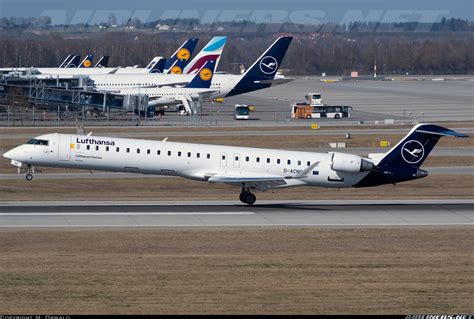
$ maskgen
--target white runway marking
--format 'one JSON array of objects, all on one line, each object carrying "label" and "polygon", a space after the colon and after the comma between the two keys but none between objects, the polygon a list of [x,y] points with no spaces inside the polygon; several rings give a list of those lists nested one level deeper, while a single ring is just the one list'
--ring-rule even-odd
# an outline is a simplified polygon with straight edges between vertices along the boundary
[{"label": "white runway marking", "polygon": [[168,216],[173,216],[196,215],[254,215],[254,212],[96,212],[98,213],[90,212],[71,212],[69,213],[0,213],[0,216],[58,216],[56,217],[65,216],[144,216],[161,216],[159,215]]}]

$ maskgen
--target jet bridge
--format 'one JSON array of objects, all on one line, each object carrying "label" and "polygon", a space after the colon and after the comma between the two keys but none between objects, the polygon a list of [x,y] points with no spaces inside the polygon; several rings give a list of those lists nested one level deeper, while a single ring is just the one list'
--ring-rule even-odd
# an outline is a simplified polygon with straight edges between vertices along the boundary
[{"label": "jet bridge", "polygon": [[56,107],[61,105],[80,109],[84,107],[104,112],[108,109],[118,109],[122,111],[145,111],[148,106],[148,96],[143,94],[126,95],[103,92],[98,92],[87,87],[88,77],[76,77],[67,79],[51,78],[46,79],[15,77],[4,77],[0,84],[0,100],[4,103],[10,103],[16,99],[26,98],[29,103],[46,107]]}]

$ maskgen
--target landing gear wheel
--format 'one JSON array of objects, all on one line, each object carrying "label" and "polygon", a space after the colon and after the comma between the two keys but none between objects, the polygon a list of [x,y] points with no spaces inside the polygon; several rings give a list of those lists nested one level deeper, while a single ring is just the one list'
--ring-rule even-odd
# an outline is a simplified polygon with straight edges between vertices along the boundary
[{"label": "landing gear wheel", "polygon": [[249,192],[247,193],[246,193],[244,198],[244,202],[250,206],[250,205],[254,204],[256,200],[256,196],[253,194]]},{"label": "landing gear wheel", "polygon": [[248,192],[242,191],[240,194],[239,198],[242,203],[246,203],[245,201],[245,197],[247,193]]},{"label": "landing gear wheel", "polygon": [[33,175],[29,173],[25,176],[25,177],[27,181],[31,181],[33,179]]}]

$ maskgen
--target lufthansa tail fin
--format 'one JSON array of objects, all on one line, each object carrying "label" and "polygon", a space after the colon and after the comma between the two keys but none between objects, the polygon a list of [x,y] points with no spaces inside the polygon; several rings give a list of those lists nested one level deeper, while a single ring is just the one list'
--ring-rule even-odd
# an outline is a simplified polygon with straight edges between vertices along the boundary
[{"label": "lufthansa tail fin", "polygon": [[150,69],[152,69],[157,62],[161,59],[163,58],[160,56],[155,56],[148,64],[146,67],[147,73],[148,73]]},{"label": "lufthansa tail fin", "polygon": [[74,55],[70,60],[65,67],[68,68],[77,68],[80,62],[81,55]]},{"label": "lufthansa tail fin", "polygon": [[183,70],[188,64],[195,49],[199,39],[195,38],[191,38],[184,42],[168,60],[167,58],[164,68],[164,73],[170,73],[181,74]]},{"label": "lufthansa tail fin", "polygon": [[163,73],[164,67],[167,59],[161,58],[151,67],[148,72],[151,73]]},{"label": "lufthansa tail fin", "polygon": [[75,55],[71,55],[71,54],[67,56],[64,60],[59,66],[59,68],[63,68],[66,67],[66,66],[74,56]]},{"label": "lufthansa tail fin", "polygon": [[284,36],[278,38],[252,65],[244,74],[244,76],[253,79],[258,79],[265,80],[274,78],[280,66],[290,44],[292,40],[292,36]]},{"label": "lufthansa tail fin", "polygon": [[108,67],[109,57],[110,56],[102,56],[99,60],[95,65],[94,68],[104,68]]},{"label": "lufthansa tail fin", "polygon": [[356,187],[373,186],[384,184],[400,182],[425,177],[429,173],[419,168],[423,163],[437,143],[441,137],[447,136],[458,137],[466,137],[468,136],[440,126],[431,124],[418,124],[397,144],[381,158],[379,162],[375,162],[376,165],[375,170],[365,177]]},{"label": "lufthansa tail fin", "polygon": [[88,68],[92,67],[93,56],[92,54],[88,54],[83,60],[78,67],[81,68]]},{"label": "lufthansa tail fin", "polygon": [[211,85],[215,69],[216,61],[214,60],[208,60],[193,78],[185,87],[188,88],[198,88],[209,89]]}]

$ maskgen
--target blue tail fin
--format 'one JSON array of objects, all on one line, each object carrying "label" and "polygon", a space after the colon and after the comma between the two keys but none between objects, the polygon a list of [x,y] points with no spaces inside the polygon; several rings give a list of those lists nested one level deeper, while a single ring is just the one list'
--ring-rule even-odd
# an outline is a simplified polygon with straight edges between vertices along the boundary
[{"label": "blue tail fin", "polygon": [[72,54],[68,55],[60,65],[59,68],[63,68],[66,67],[66,66],[74,56],[75,55],[70,55]]},{"label": "blue tail fin", "polygon": [[355,187],[382,185],[381,184],[395,183],[415,179],[427,176],[427,172],[420,169],[420,167],[441,137],[445,136],[464,137],[468,137],[465,135],[440,126],[429,124],[418,124],[396,145],[376,164],[376,169],[368,175],[360,182]]},{"label": "blue tail fin", "polygon": [[172,56],[166,60],[166,64],[164,66],[165,73],[170,73],[173,67],[179,67],[182,74],[182,71],[187,65],[189,63],[194,50],[195,49],[199,39],[195,38],[191,38],[184,42]]},{"label": "blue tail fin", "polygon": [[74,55],[70,60],[66,66],[64,67],[69,68],[77,68],[80,63],[80,60],[81,56],[79,55]]},{"label": "blue tail fin", "polygon": [[92,67],[93,56],[92,54],[88,54],[80,64],[78,67],[81,68],[88,68]]},{"label": "blue tail fin", "polygon": [[216,61],[214,60],[208,60],[193,78],[185,87],[188,88],[203,88],[207,89],[210,88],[212,81],[213,76],[215,69]]},{"label": "blue tail fin", "polygon": [[284,36],[278,38],[252,65],[243,75],[241,79],[227,96],[237,95],[265,88],[270,87],[274,78],[292,40],[292,36]]},{"label": "blue tail fin", "polygon": [[164,67],[167,60],[163,58],[161,58],[149,69],[149,73],[163,73]]},{"label": "blue tail fin", "polygon": [[102,56],[96,64],[95,64],[94,68],[106,68],[108,66],[109,56]]}]

